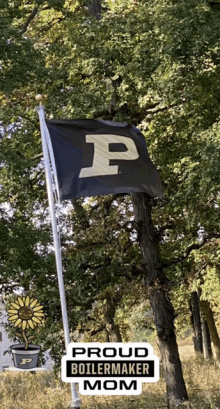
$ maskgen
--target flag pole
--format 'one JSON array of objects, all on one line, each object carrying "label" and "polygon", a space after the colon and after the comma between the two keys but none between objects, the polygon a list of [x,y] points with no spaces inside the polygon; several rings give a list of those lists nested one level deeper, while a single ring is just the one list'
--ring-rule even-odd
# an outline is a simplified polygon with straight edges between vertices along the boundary
[{"label": "flag pole", "polygon": [[[62,269],[61,247],[58,233],[57,229],[57,225],[55,211],[52,180],[50,161],[54,165],[54,158],[52,149],[52,145],[47,141],[49,135],[47,135],[48,131],[46,126],[44,108],[42,104],[41,105],[42,95],[36,95],[35,99],[41,103],[36,109],[39,115],[40,125],[42,144],[43,154],[45,165],[46,182],[47,188],[49,207],[50,211],[53,236],[55,251],[55,255],[57,272],[59,288],[61,307],[63,323],[66,353],[67,353],[67,348],[70,341],[68,318],[67,312],[66,301]],[[75,409],[79,409],[82,403],[80,399],[76,390],[76,384],[71,382],[71,390],[72,400],[70,403],[70,408]],[[57,189],[57,177],[55,173],[54,175],[55,183]],[[57,191],[58,203],[59,201],[59,192]],[[53,172],[56,172],[56,168],[55,170],[53,166]]]}]

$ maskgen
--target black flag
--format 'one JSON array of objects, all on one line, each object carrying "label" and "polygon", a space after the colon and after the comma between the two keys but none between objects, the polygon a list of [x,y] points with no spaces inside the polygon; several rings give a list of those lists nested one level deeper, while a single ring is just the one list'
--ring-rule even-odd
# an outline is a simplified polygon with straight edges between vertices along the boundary
[{"label": "black flag", "polygon": [[67,199],[85,197],[115,193],[145,192],[152,197],[163,197],[162,186],[159,175],[148,154],[144,137],[138,129],[133,125],[109,121],[84,119],[85,120],[54,120],[46,121],[52,144],[57,172],[61,200]]}]

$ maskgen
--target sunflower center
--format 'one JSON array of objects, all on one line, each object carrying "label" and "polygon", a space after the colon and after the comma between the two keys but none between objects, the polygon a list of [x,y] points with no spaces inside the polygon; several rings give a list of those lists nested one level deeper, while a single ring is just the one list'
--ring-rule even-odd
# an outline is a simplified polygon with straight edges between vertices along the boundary
[{"label": "sunflower center", "polygon": [[32,318],[33,316],[33,312],[31,308],[26,306],[24,306],[20,308],[18,313],[19,317],[23,320],[28,320]]}]

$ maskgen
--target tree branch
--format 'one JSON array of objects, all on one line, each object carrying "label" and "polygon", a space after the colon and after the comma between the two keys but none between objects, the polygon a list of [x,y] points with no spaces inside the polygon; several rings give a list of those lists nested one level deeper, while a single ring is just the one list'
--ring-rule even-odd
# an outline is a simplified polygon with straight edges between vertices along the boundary
[{"label": "tree branch", "polygon": [[38,12],[38,7],[35,7],[27,19],[23,27],[20,32],[20,35],[23,35],[27,30],[29,25],[34,18]]},{"label": "tree branch", "polygon": [[74,305],[75,306],[89,307],[93,302],[100,300],[104,300],[106,298],[106,294],[105,293],[101,293],[94,296],[90,297],[84,302],[77,300],[75,300],[71,298],[71,301]]},{"label": "tree branch", "polygon": [[212,235],[207,235],[207,236],[203,238],[203,240],[198,243],[195,243],[189,246],[181,256],[168,262],[163,264],[159,267],[160,269],[169,267],[182,261],[188,258],[188,257],[193,250],[198,250],[204,246],[208,241],[214,238],[219,238],[220,236],[220,234],[217,233]]},{"label": "tree branch", "polygon": [[92,212],[93,211],[97,209],[102,206],[103,206],[108,209],[109,209],[112,204],[114,201],[115,200],[119,197],[125,194],[121,193],[117,193],[119,194],[113,194],[112,197],[111,197],[107,199],[102,202],[98,202],[96,205],[92,206],[91,205],[90,212],[90,216]]},{"label": "tree branch", "polygon": [[159,108],[153,111],[151,110],[150,112],[147,108],[147,115],[151,114],[155,115],[154,114],[160,113],[158,112],[162,112],[164,111],[172,108],[177,106],[179,106],[175,104],[171,104],[171,105]]},{"label": "tree branch", "polygon": [[104,242],[98,241],[100,242],[92,242],[86,243],[86,244],[82,242],[82,243],[77,245],[71,246],[71,251],[76,251],[80,249],[89,248],[91,248],[91,246],[98,246],[102,245],[103,246],[107,244]]},{"label": "tree branch", "polygon": [[64,18],[66,17],[61,17],[56,19],[54,19],[50,24],[46,24],[48,25],[44,27],[40,30],[41,33],[47,31],[48,31],[54,26],[58,23],[66,19]]}]

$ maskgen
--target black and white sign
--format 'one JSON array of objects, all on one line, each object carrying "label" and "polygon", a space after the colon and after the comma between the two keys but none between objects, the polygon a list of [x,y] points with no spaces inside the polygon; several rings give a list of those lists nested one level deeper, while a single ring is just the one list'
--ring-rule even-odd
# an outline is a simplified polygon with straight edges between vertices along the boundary
[{"label": "black and white sign", "polygon": [[68,346],[67,356],[62,357],[62,381],[69,382],[79,383],[79,392],[84,395],[139,395],[142,391],[142,383],[149,382],[157,382],[159,379],[159,358],[153,354],[153,349],[151,345],[147,343],[70,343]]}]

